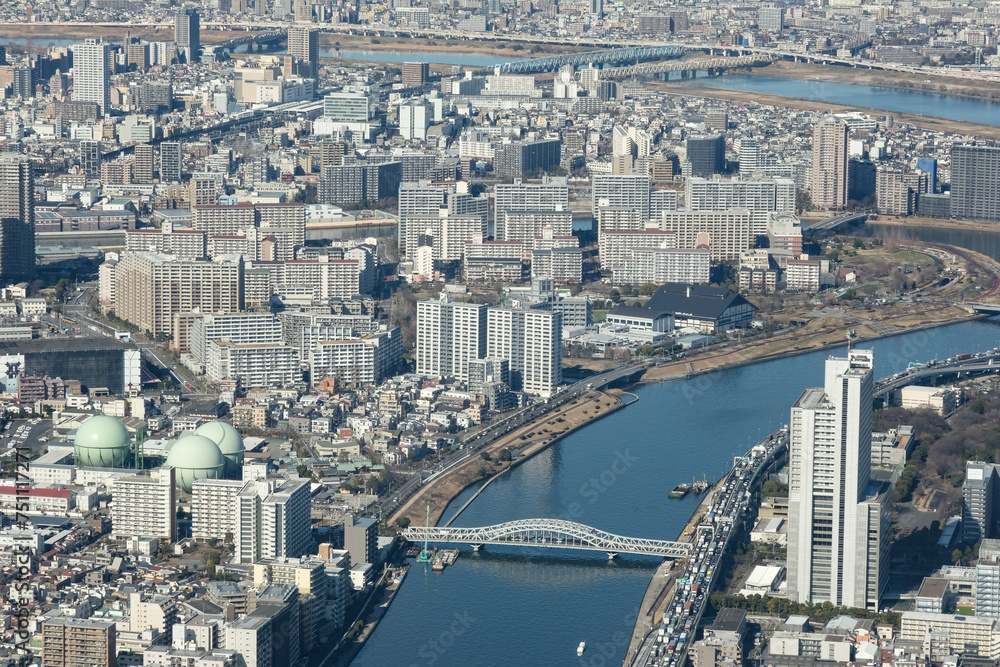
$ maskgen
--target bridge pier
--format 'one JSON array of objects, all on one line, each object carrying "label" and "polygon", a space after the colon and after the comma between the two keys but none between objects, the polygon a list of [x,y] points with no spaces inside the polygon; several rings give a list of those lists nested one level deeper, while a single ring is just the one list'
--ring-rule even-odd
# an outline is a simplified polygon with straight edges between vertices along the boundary
[{"label": "bridge pier", "polygon": [[610,561],[615,559],[618,554],[613,552],[607,552],[608,560]]},{"label": "bridge pier", "polygon": [[477,553],[481,550],[484,545],[480,544],[472,544],[473,551]]}]

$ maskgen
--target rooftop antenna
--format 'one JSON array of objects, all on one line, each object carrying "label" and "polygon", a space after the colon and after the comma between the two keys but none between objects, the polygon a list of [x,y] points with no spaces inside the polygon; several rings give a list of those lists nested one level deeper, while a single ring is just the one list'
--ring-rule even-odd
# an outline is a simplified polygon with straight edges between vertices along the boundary
[{"label": "rooftop antenna", "polygon": [[430,505],[432,505],[428,499],[426,510],[425,529],[423,547],[418,557],[418,561],[423,562],[431,562],[432,556],[428,548],[428,541],[427,537],[429,532]]}]

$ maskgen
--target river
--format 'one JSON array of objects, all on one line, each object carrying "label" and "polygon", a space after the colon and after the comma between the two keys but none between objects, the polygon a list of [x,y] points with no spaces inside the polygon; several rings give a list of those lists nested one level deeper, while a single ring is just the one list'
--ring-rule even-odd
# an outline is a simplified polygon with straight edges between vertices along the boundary
[{"label": "river", "polygon": [[[531,517],[566,518],[623,535],[675,540],[697,505],[697,496],[671,501],[666,495],[675,484],[703,474],[716,481],[748,445],[787,422],[790,407],[805,387],[822,385],[823,361],[830,351],[817,352],[703,375],[688,381],[638,387],[638,402],[578,431],[490,485],[454,524],[472,527]],[[622,661],[638,607],[657,560],[623,555],[611,563],[599,552],[544,552],[540,549],[490,547],[479,555],[464,547],[458,563],[439,575],[420,565],[414,567],[381,624],[353,664],[359,667],[380,667],[386,665],[503,666],[518,662],[551,665],[617,665]],[[908,363],[990,349],[1000,344],[1000,318],[961,323],[872,342],[878,378],[904,369]],[[575,646],[584,639],[589,645],[583,658],[576,657]]]},{"label": "river", "polygon": [[1000,125],[1000,104],[992,101],[881,87],[783,78],[736,75],[724,75],[719,77],[690,79],[685,82],[692,86],[727,89],[770,94],[802,99],[824,101],[837,104],[885,110],[889,112],[904,112],[996,126]]}]

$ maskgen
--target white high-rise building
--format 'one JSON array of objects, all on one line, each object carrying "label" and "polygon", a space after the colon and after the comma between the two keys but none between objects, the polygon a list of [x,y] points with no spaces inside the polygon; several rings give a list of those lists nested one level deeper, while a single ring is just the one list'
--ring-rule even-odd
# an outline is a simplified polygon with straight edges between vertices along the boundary
[{"label": "white high-rise building", "polygon": [[156,537],[172,542],[177,539],[175,473],[172,467],[164,466],[147,474],[127,474],[114,478],[111,482],[112,535],[125,536]]},{"label": "white high-rise building", "polygon": [[739,170],[741,174],[748,175],[752,174],[763,165],[760,146],[756,139],[751,137],[744,137],[737,141],[736,146],[739,162]]},{"label": "white high-rise building", "polygon": [[235,534],[234,562],[253,563],[265,558],[297,558],[309,550],[311,543],[311,495],[309,482],[290,481],[279,487],[277,480],[258,480],[249,482],[242,488],[236,498],[234,524],[236,529]]},{"label": "white high-rise building", "polygon": [[495,207],[496,239],[501,240],[524,240],[510,237],[506,229],[506,211],[568,211],[568,180],[564,177],[554,177],[544,176],[541,183],[524,183],[520,178],[509,184],[497,184],[495,188]]},{"label": "white high-rise building", "polygon": [[487,341],[487,353],[481,356],[509,360],[511,389],[548,398],[556,391],[561,380],[562,324],[562,313],[537,310],[528,310],[508,308],[491,308],[488,312]]},{"label": "white high-rise building", "polygon": [[824,387],[807,389],[791,408],[788,555],[788,599],[797,602],[830,602],[837,606],[878,609],[879,598],[888,579],[885,570],[888,553],[888,515],[884,485],[870,484],[873,381],[873,356],[871,350],[849,350],[846,358],[831,357],[826,360]]},{"label": "white high-rise building", "polygon": [[593,217],[597,220],[600,208],[613,208],[634,210],[639,212],[641,224],[649,221],[650,209],[650,177],[646,175],[622,175],[600,174],[594,176],[592,180],[592,209]]},{"label": "white high-rise building", "polygon": [[442,292],[440,300],[429,299],[417,302],[416,361],[417,374],[451,376],[466,381],[469,362],[486,356],[487,342],[487,305],[481,304],[451,302],[447,292]]},{"label": "white high-rise building", "polygon": [[72,47],[73,61],[73,93],[72,98],[74,102],[92,102],[99,104],[101,116],[105,115],[110,106],[109,55],[110,45],[97,38],[87,38],[83,44],[77,44]]},{"label": "white high-rise building", "polygon": [[427,137],[427,130],[430,125],[430,113],[427,105],[419,102],[400,105],[399,110],[399,125],[400,135],[403,139],[410,140],[414,139],[425,140]]},{"label": "white high-rise building", "polygon": [[696,211],[727,211],[733,209],[747,209],[750,213],[750,226],[749,233],[751,237],[767,234],[767,224],[771,212],[795,214],[796,184],[791,179],[779,178],[731,179],[691,177],[685,181],[684,207]]},{"label": "white high-rise building", "polygon": [[246,483],[240,480],[206,479],[195,479],[192,485],[192,502],[191,506],[192,534],[193,539],[227,539],[227,532],[235,542],[236,527],[235,523],[236,509],[236,499]]}]

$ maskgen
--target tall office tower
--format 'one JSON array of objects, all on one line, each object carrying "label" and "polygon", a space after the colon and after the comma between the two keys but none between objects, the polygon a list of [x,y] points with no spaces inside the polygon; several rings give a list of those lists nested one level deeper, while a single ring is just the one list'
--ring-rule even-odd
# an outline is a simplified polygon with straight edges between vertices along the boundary
[{"label": "tall office tower", "polygon": [[234,524],[236,529],[235,539],[234,562],[245,563],[254,563],[262,559],[297,558],[309,551],[312,543],[311,528],[311,498],[309,481],[299,482],[289,481],[280,486],[276,480],[258,480],[247,483],[236,497]]},{"label": "tall office tower", "polygon": [[73,64],[72,72],[73,76],[73,89],[72,98],[74,102],[92,102],[98,104],[102,117],[110,108],[110,95],[109,62],[110,46],[99,39],[93,38],[87,38],[84,43],[72,46]]},{"label": "tall office tower", "polygon": [[122,319],[131,322],[155,337],[161,333],[170,336],[174,334],[176,324],[175,315],[180,313],[202,312],[207,313],[229,313],[242,311],[244,307],[243,285],[244,267],[242,257],[207,261],[177,260],[171,256],[145,252],[123,254],[115,270],[116,315]]},{"label": "tall office tower", "polygon": [[177,539],[175,470],[171,467],[165,466],[144,474],[124,474],[114,479],[110,484],[112,499],[112,533],[117,536],[133,537],[137,536],[163,539],[172,543]]},{"label": "tall office tower", "polygon": [[161,183],[169,183],[180,182],[182,177],[182,154],[180,142],[164,142],[160,144],[160,162],[159,179]]},{"label": "tall office tower", "polygon": [[590,12],[593,17],[600,18],[603,14],[603,0],[590,0]]},{"label": "tall office tower", "polygon": [[299,62],[299,76],[315,78],[318,74],[319,54],[319,29],[314,27],[292,26],[288,28],[288,54],[296,58]]},{"label": "tall office tower", "polygon": [[741,175],[751,175],[758,169],[764,166],[760,146],[756,139],[751,137],[745,137],[739,139],[736,143],[736,149],[739,161],[739,171]]},{"label": "tall office tower", "polygon": [[848,192],[848,139],[850,130],[847,124],[829,115],[814,126],[812,148],[811,201],[814,206],[829,209],[839,208],[846,205]]},{"label": "tall office tower", "polygon": [[599,174],[592,177],[592,213],[595,221],[598,217],[599,209],[604,208],[628,209],[638,211],[642,223],[649,221],[650,201],[650,179],[648,175],[613,175]]},{"label": "tall office tower", "polygon": [[154,155],[153,146],[148,144],[140,144],[135,146],[134,152],[135,156],[134,174],[133,175],[135,182],[140,183],[150,183],[153,181],[154,169]]},{"label": "tall office tower", "polygon": [[766,4],[758,7],[758,26],[761,31],[778,33],[784,29],[784,8],[771,4]]},{"label": "tall office tower", "polygon": [[89,179],[101,178],[101,164],[102,154],[100,141],[88,140],[81,140],[79,146],[80,167]]},{"label": "tall office tower", "polygon": [[1000,147],[963,145],[953,147],[951,151],[951,218],[991,221],[1000,221],[1000,179],[997,175],[1000,171]]},{"label": "tall office tower", "polygon": [[447,292],[442,292],[439,300],[429,299],[417,302],[416,353],[416,373],[424,375],[453,376],[460,380],[467,380],[468,362],[486,357],[487,341],[487,305],[481,304],[451,302]]},{"label": "tall office tower", "polygon": [[344,526],[344,547],[350,554],[352,565],[363,563],[374,563],[377,556],[378,523],[376,519],[370,518],[361,518],[345,521]]},{"label": "tall office tower", "polygon": [[90,667],[113,667],[116,663],[116,623],[111,620],[85,619],[70,617],[55,617],[46,620],[41,628],[42,640],[42,667],[68,667],[82,665]]},{"label": "tall office tower", "polygon": [[429,63],[425,62],[404,62],[401,67],[401,74],[402,84],[406,87],[412,87],[419,88],[426,84],[429,77]]},{"label": "tall office tower", "polygon": [[30,161],[18,154],[5,153],[0,155],[0,279],[15,282],[29,278],[34,272],[36,256],[35,251],[35,223],[33,169]]},{"label": "tall office tower", "polygon": [[178,51],[185,53],[185,62],[191,63],[199,59],[200,43],[200,20],[197,10],[189,8],[178,10],[175,15],[175,44]]},{"label": "tall office tower", "polygon": [[491,308],[488,312],[487,337],[487,352],[485,356],[509,360],[509,369],[511,389],[545,397],[553,395],[561,381],[562,313],[508,308]]},{"label": "tall office tower", "polygon": [[691,171],[693,176],[707,177],[713,174],[722,173],[725,169],[725,140],[722,134],[713,135],[691,136],[686,140],[687,156],[687,161],[691,163]]},{"label": "tall office tower", "polygon": [[846,358],[829,357],[825,363],[825,387],[806,390],[791,409],[788,556],[788,599],[797,602],[830,602],[837,606],[877,609],[879,597],[888,581],[886,566],[888,536],[887,485],[870,482],[873,385],[873,356],[871,350],[849,350]]}]

